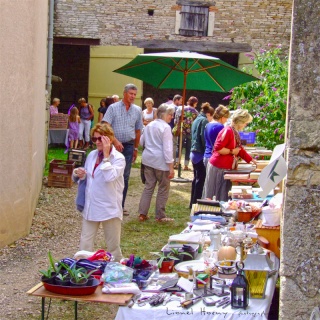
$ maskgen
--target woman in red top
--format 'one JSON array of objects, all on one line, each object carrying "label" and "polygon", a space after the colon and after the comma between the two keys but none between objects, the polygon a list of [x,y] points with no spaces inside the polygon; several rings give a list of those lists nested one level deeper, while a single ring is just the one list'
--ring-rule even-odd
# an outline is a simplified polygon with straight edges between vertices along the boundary
[{"label": "woman in red top", "polygon": [[205,185],[204,186],[204,198],[212,199],[215,195],[217,201],[228,201],[228,192],[231,190],[232,184],[230,180],[224,180],[224,174],[225,170],[235,169],[234,164],[238,158],[241,158],[248,163],[252,163],[256,164],[256,160],[249,155],[242,146],[240,137],[238,131],[242,131],[246,126],[246,125],[252,121],[252,117],[247,110],[238,109],[234,113],[230,127],[226,127],[219,133],[214,146],[214,151],[209,161],[207,168]]}]

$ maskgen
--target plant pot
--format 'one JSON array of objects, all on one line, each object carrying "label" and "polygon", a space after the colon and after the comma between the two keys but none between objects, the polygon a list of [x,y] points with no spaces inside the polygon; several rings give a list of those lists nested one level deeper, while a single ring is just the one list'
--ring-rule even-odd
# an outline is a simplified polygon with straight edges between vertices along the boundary
[{"label": "plant pot", "polygon": [[54,284],[55,284],[55,281],[56,273],[54,272],[52,273],[50,278],[43,276],[41,277],[41,281],[45,283]]},{"label": "plant pot", "polygon": [[159,268],[159,272],[162,273],[171,273],[173,271],[174,263],[175,260],[172,260],[168,261],[163,261],[161,267]]},{"label": "plant pot", "polygon": [[91,275],[87,280],[88,280],[86,286],[92,286],[93,283],[95,279],[95,277]]},{"label": "plant pot", "polygon": [[61,278],[55,277],[55,283],[56,285],[65,286],[70,286],[70,278],[67,278],[63,280],[59,279]]},{"label": "plant pot", "polygon": [[71,277],[70,282],[71,286],[87,286],[88,280],[89,279],[83,278],[77,282],[73,279]]}]

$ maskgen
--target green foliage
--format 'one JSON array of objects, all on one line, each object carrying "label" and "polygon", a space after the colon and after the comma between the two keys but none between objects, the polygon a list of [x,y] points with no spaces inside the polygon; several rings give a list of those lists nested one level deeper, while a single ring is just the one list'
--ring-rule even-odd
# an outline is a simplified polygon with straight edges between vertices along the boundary
[{"label": "green foliage", "polygon": [[93,270],[89,272],[84,268],[82,267],[77,267],[75,263],[72,267],[71,265],[71,267],[66,264],[62,262],[60,262],[61,266],[65,269],[66,269],[71,280],[76,283],[80,283],[83,282],[84,279],[88,279],[97,269]]},{"label": "green foliage", "polygon": [[179,258],[178,258],[173,255],[170,254],[172,253],[167,254],[164,252],[150,252],[153,254],[159,257],[158,262],[158,267],[160,268],[162,267],[162,263],[165,261],[175,260],[179,260]]},{"label": "green foliage", "polygon": [[193,258],[193,257],[190,253],[186,252],[180,252],[179,249],[175,248],[171,248],[170,254],[175,257],[179,258],[180,260],[181,256],[185,255],[190,257]]},{"label": "green foliage", "polygon": [[44,277],[49,279],[50,278],[52,277],[52,273],[54,273],[54,271],[50,265],[47,270],[39,270],[39,271]]},{"label": "green foliage", "polygon": [[247,54],[253,61],[255,67],[260,74],[260,80],[243,84],[233,89],[232,94],[224,99],[230,99],[229,109],[247,109],[253,117],[253,121],[245,130],[249,132],[256,132],[256,145],[266,147],[272,150],[276,145],[284,142],[284,138],[286,117],[287,93],[288,89],[288,58],[284,57],[280,46],[274,47],[270,45],[268,50],[262,50],[258,53],[253,53]]},{"label": "green foliage", "polygon": [[39,271],[43,276],[47,278],[51,278],[52,274],[53,273],[58,274],[60,272],[61,268],[61,266],[60,265],[56,265],[55,260],[52,255],[50,251],[48,251],[48,257],[50,265],[49,266],[47,270],[39,270]]}]

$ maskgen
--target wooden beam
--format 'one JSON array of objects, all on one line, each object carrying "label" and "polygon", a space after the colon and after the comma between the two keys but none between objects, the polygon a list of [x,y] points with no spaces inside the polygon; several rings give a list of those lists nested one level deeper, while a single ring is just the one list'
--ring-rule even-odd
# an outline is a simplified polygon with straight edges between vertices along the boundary
[{"label": "wooden beam", "polygon": [[177,3],[179,5],[199,6],[207,7],[214,6],[217,4],[213,1],[204,1],[198,0],[200,1],[194,0],[177,0],[176,4]]},{"label": "wooden beam", "polygon": [[220,42],[194,41],[189,41],[167,40],[132,40],[132,45],[136,46],[140,48],[150,49],[175,50],[201,52],[232,52],[237,53],[244,52],[248,52],[252,51],[252,47],[246,43]]}]

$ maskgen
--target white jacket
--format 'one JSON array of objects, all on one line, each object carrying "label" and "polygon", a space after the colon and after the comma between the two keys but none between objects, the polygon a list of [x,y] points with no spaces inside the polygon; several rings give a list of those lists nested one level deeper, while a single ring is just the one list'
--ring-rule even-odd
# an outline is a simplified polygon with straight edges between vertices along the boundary
[{"label": "white jacket", "polygon": [[86,176],[85,203],[84,209],[82,213],[84,219],[91,221],[103,221],[117,217],[122,220],[123,214],[122,204],[124,184],[124,180],[123,176],[125,165],[125,157],[113,147],[110,154],[110,162],[101,162],[94,171],[94,177],[92,175],[99,151],[95,150],[89,154],[85,163]]}]

